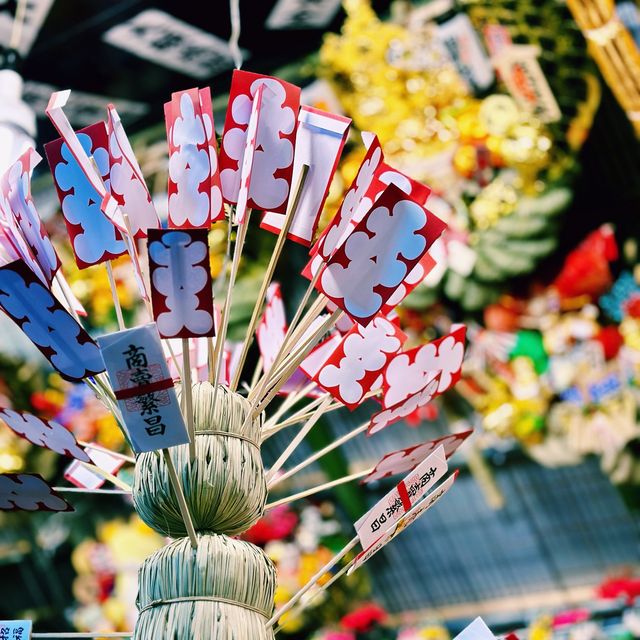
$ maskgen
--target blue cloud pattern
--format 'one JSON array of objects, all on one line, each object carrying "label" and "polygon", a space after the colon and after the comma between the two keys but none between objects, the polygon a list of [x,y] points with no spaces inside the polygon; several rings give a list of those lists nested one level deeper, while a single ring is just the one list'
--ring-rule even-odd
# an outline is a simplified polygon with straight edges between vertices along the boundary
[{"label": "blue cloud pattern", "polygon": [[[62,191],[71,191],[62,199],[62,208],[63,214],[68,223],[82,226],[82,231],[74,238],[73,247],[78,260],[88,264],[95,264],[114,256],[121,255],[126,249],[122,240],[117,238],[115,227],[100,210],[101,198],[84,174],[65,142],[60,149],[63,160],[55,166],[55,178]],[[109,159],[106,148],[97,147],[93,152],[93,157],[102,176],[108,173]],[[92,155],[92,139],[86,134],[80,133],[77,138],[88,155]]]}]

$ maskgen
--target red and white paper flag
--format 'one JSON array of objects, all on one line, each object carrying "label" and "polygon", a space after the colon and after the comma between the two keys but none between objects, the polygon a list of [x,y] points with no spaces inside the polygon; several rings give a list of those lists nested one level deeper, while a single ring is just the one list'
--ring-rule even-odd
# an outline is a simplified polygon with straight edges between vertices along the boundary
[{"label": "red and white paper flag", "polygon": [[394,355],[399,352],[408,337],[398,326],[382,316],[376,316],[368,326],[364,327],[356,324],[345,336],[321,368],[311,377],[335,398],[351,409],[355,409],[363,400]]},{"label": "red and white paper flag", "polygon": [[432,507],[450,490],[458,475],[457,469],[456,472],[447,478],[442,485],[433,491],[406,513],[393,525],[383,533],[381,537],[372,543],[369,547],[364,549],[354,560],[346,575],[350,575],[359,568],[386,545],[417,519]]},{"label": "red and white paper flag", "polygon": [[[298,127],[296,136],[292,184],[296,185],[306,164],[309,168],[301,193],[287,238],[306,246],[311,244],[334,175],[347,138],[351,120],[343,116],[325,112],[315,108],[303,105],[298,116]],[[286,216],[269,211],[264,214],[260,227],[279,234]]]},{"label": "red and white paper flag", "polygon": [[235,212],[235,222],[238,224],[243,224],[247,215],[248,205],[251,189],[252,174],[254,161],[256,153],[258,130],[265,96],[273,97],[273,94],[267,85],[260,85],[257,90],[252,103],[250,116],[245,138],[246,144],[242,159],[240,170],[240,185]]},{"label": "red and white paper flag", "polygon": [[440,445],[429,455],[411,472],[380,500],[363,516],[354,525],[363,549],[367,549],[375,542],[425,495],[429,489],[433,486],[446,474],[448,467],[444,446]]},{"label": "red and white paper flag", "polygon": [[23,261],[19,260],[0,267],[0,306],[42,353],[56,370],[66,379],[76,382],[105,370],[100,351],[95,343],[81,326],[62,306],[54,297],[46,286],[29,268]]},{"label": "red and white paper flag", "polygon": [[397,355],[391,361],[384,372],[383,399],[383,406],[387,408],[396,406],[410,396],[423,388],[435,374],[440,373],[439,383],[437,391],[440,395],[457,383],[461,376],[461,370],[465,349],[466,326],[460,326],[447,335],[439,339]]},{"label": "red and white paper flag", "polygon": [[371,436],[386,427],[412,414],[419,408],[428,405],[438,394],[438,388],[440,380],[440,373],[436,373],[427,379],[423,388],[407,397],[393,406],[385,408],[373,415],[367,431],[367,435]]},{"label": "red and white paper flag", "polygon": [[19,474],[3,473],[0,477],[0,510],[9,511],[40,511],[65,512],[74,511],[73,507],[60,496],[40,475],[24,473]]},{"label": "red and white paper flag", "polygon": [[57,453],[78,459],[88,463],[91,459],[85,450],[79,446],[72,432],[57,422],[42,419],[32,414],[25,412],[20,412],[7,408],[0,408],[0,418],[13,432],[29,441],[34,445],[47,448]]},{"label": "red and white paper flag", "polygon": [[381,480],[391,476],[410,472],[439,446],[443,446],[446,458],[449,459],[457,450],[462,443],[472,434],[474,430],[468,430],[463,432],[452,434],[416,445],[388,453],[378,462],[371,473],[361,480],[361,484],[366,484]]},{"label": "red and white paper flag", "polygon": [[408,274],[396,290],[386,302],[383,306],[380,312],[383,315],[388,316],[393,313],[395,308],[421,283],[436,266],[436,262],[428,251]]},{"label": "red and white paper flag", "polygon": [[224,200],[230,204],[238,203],[241,184],[241,169],[247,146],[247,132],[252,110],[252,105],[260,87],[265,86],[268,90],[264,94],[256,140],[256,147],[253,161],[252,176],[247,203],[249,208],[285,214],[292,178],[297,116],[300,103],[300,89],[294,85],[273,77],[237,70],[233,74],[220,153],[220,175]]},{"label": "red and white paper flag", "polygon": [[210,201],[211,223],[226,219],[223,203],[219,168],[218,153],[218,149],[212,105],[211,92],[209,86],[199,90],[200,107],[206,132],[210,171]]},{"label": "red and white paper flag", "polygon": [[[64,478],[72,484],[78,487],[92,490],[102,487],[106,481],[104,477],[86,466],[77,461],[73,461],[64,471]],[[120,456],[116,456],[102,449],[87,447],[86,450],[90,459],[89,461],[107,473],[115,476],[124,464],[125,462]]]},{"label": "red and white paper flag", "polygon": [[[375,173],[383,158],[382,149],[377,136],[364,131],[363,138],[367,143],[367,152],[351,185],[334,217],[323,232],[312,249],[312,254],[315,258],[311,263],[327,262],[344,241],[371,207],[372,202],[368,201],[363,205],[363,201],[375,178]],[[311,271],[315,273],[315,267]]]},{"label": "red and white paper flag", "polygon": [[[107,126],[109,161],[109,185],[111,194],[120,206],[120,212],[127,217],[131,234],[136,238],[146,237],[148,229],[160,227],[160,221],[139,165],[118,114],[113,104],[109,104],[107,108],[108,113]],[[123,219],[122,224],[126,224]]]},{"label": "red and white paper flag", "polygon": [[264,312],[256,330],[256,337],[263,363],[264,372],[268,374],[284,341],[287,330],[287,326],[284,303],[279,283],[272,283],[269,287],[266,294],[266,303]]},{"label": "red and white paper flag", "polygon": [[173,230],[149,229],[148,248],[152,304],[154,316],[160,336],[164,338],[179,338],[214,336],[213,298],[207,229],[187,229]]},{"label": "red and white paper flag", "polygon": [[343,243],[330,258],[315,287],[341,308],[356,322],[366,325],[374,318],[443,231],[446,225],[438,218],[413,201],[401,189],[391,184]]},{"label": "red and white paper flag", "polygon": [[201,107],[199,90],[196,88],[171,94],[173,99],[165,104],[165,119],[169,149],[168,208],[169,226],[173,228],[209,228],[211,223],[211,202],[210,198],[211,170],[209,147],[210,137],[207,133]]},{"label": "red and white paper flag", "polygon": [[[104,184],[109,182],[109,156],[107,131],[104,122],[98,122],[75,133],[71,143],[62,137],[45,144],[45,151],[50,166],[65,222],[78,268],[83,269],[118,257],[124,254],[127,249],[119,231],[114,224],[100,209],[105,197],[111,197]],[[88,158],[93,157],[96,169]]]},{"label": "red and white paper flag", "polygon": [[[0,188],[2,192],[2,203],[3,215],[11,215],[15,221],[17,228],[29,249],[32,257],[45,278],[45,282],[50,285],[61,264],[58,256],[41,219],[37,212],[31,193],[31,177],[34,169],[42,159],[34,149],[30,148],[22,154],[18,160],[7,169],[0,182]],[[10,211],[4,211],[5,207]],[[21,256],[25,258],[22,251]]]}]

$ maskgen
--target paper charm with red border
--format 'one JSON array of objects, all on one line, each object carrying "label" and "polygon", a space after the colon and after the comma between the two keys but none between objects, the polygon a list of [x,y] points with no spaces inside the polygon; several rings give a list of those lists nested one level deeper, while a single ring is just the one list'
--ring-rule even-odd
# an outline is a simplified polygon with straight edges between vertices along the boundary
[{"label": "paper charm with red border", "polygon": [[22,260],[0,267],[0,306],[22,330],[61,375],[67,380],[78,381],[104,371],[105,367],[97,345],[80,325],[63,307]]},{"label": "paper charm with red border", "polygon": [[207,336],[213,336],[215,332],[214,321],[213,298],[208,239],[208,229],[153,229],[149,231],[148,248],[152,305],[159,335],[164,338],[191,338]]},{"label": "paper charm with red border", "polygon": [[458,476],[459,472],[457,469],[453,474],[448,477],[439,487],[435,489],[405,514],[393,525],[375,542],[356,556],[348,570],[346,575],[350,575],[361,566],[422,515],[432,507],[450,490]]},{"label": "paper charm with red border", "polygon": [[466,327],[462,325],[455,328],[448,334],[438,339],[395,356],[384,371],[383,398],[383,404],[385,408],[394,406],[422,388],[437,373],[441,373],[438,389],[438,394],[443,393],[457,383],[461,376],[461,371],[465,350]]},{"label": "paper charm with red border", "polygon": [[413,446],[388,453],[377,463],[371,473],[361,480],[361,484],[366,484],[382,480],[389,477],[403,473],[407,473],[413,469],[439,446],[443,445],[446,458],[449,459],[473,432],[472,429],[463,432],[451,434]]},{"label": "paper charm with red border", "polygon": [[160,228],[160,221],[139,165],[118,114],[113,104],[109,104],[107,108],[107,128],[109,159],[109,185],[111,194],[119,205],[121,213],[127,218],[131,234],[136,238],[146,237],[148,228]]},{"label": "paper charm with red border", "polygon": [[380,379],[383,371],[395,354],[399,352],[408,337],[397,325],[379,314],[366,328],[356,324],[342,339],[339,345],[320,369],[310,377],[335,398],[353,410],[362,402],[376,381]]},{"label": "paper charm with red border", "polygon": [[342,309],[355,321],[363,325],[368,324],[394,293],[433,243],[442,233],[446,226],[439,218],[408,198],[402,190],[392,184],[387,187],[383,194],[331,257],[319,277],[316,288]]},{"label": "paper charm with red border", "polygon": [[440,380],[440,372],[432,375],[430,379],[425,383],[423,388],[407,397],[393,406],[384,408],[372,416],[366,435],[370,436],[380,431],[386,427],[414,413],[417,409],[426,405],[434,399],[438,395],[438,387]]},{"label": "paper charm with red border", "polygon": [[[126,247],[119,232],[110,219],[101,210],[103,194],[107,191],[103,184],[103,192],[97,190],[87,176],[70,148],[62,137],[45,144],[45,152],[50,166],[65,222],[78,268],[83,269],[118,257],[126,253]],[[95,178],[109,183],[109,156],[107,132],[105,122],[98,122],[77,132],[77,138],[86,156],[92,157],[100,175]]]},{"label": "paper charm with red border", "polygon": [[249,208],[278,213],[285,213],[292,179],[294,150],[298,112],[300,104],[300,88],[274,77],[236,70],[233,74],[219,158],[221,183],[224,200],[231,205],[238,202],[241,183],[241,169],[247,146],[247,132],[254,99],[260,86],[264,86],[269,90],[264,92],[252,171],[253,175],[247,203]]},{"label": "paper charm with red border", "polygon": [[363,549],[366,549],[382,536],[386,530],[396,522],[420,500],[449,470],[443,444],[439,446],[425,458],[402,480],[382,498],[365,514],[355,522],[354,526]]},{"label": "paper charm with red border", "polygon": [[209,228],[211,224],[211,184],[210,137],[207,133],[200,100],[200,94],[198,88],[172,93],[171,101],[167,102],[164,107],[167,136],[169,148],[168,204],[169,228]]}]

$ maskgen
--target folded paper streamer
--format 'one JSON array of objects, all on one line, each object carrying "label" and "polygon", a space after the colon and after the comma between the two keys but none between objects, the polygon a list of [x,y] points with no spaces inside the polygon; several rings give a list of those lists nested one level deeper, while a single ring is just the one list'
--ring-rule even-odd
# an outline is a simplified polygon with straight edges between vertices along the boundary
[{"label": "folded paper streamer", "polygon": [[149,229],[148,248],[152,305],[159,335],[164,338],[190,338],[214,335],[214,321],[213,294],[208,241],[208,229],[191,229],[171,230]]},{"label": "folded paper streamer", "polygon": [[382,383],[382,373],[388,363],[400,350],[408,337],[398,326],[383,316],[376,316],[370,324],[365,327],[356,324],[344,337],[338,346],[325,362],[323,366],[313,375],[304,369],[304,363],[300,366],[308,375],[335,398],[353,410],[360,404],[370,390],[380,388]]},{"label": "folded paper streamer", "polygon": [[393,406],[388,407],[373,415],[367,431],[367,435],[371,436],[386,427],[410,415],[419,408],[427,405],[439,394],[438,389],[440,382],[441,372],[435,372],[430,374],[423,388],[413,393]]},{"label": "folded paper streamer", "polygon": [[42,419],[32,414],[25,412],[20,412],[7,408],[0,408],[0,419],[16,434],[26,439],[35,445],[47,448],[59,454],[69,456],[85,462],[91,462],[90,458],[86,451],[79,446],[72,432],[57,422]]},{"label": "folded paper streamer", "polygon": [[378,199],[375,204],[331,256],[320,276],[316,288],[342,309],[355,321],[366,326],[398,288],[434,242],[442,233],[446,226],[439,218],[411,199],[398,187],[391,183]]},{"label": "folded paper streamer", "polygon": [[[329,188],[348,135],[351,120],[343,116],[326,112],[304,105],[299,110],[292,178],[292,184],[297,184],[303,170],[303,165],[307,165],[309,170],[301,190],[300,197],[287,238],[306,246],[311,244],[323,207],[329,192]],[[261,227],[275,233],[279,233],[285,222],[285,215],[267,211],[263,216]]]},{"label": "folded paper streamer", "polygon": [[131,234],[136,238],[146,237],[148,229],[160,227],[160,221],[139,165],[118,114],[114,106],[110,103],[107,108],[108,113],[107,126],[109,161],[109,186],[111,194],[120,206],[121,213],[126,216]]},{"label": "folded paper streamer", "polygon": [[132,447],[136,453],[156,450],[189,443],[189,438],[163,352],[161,341],[154,323],[101,336],[98,340],[107,369]]},{"label": "folded paper streamer", "polygon": [[126,253],[126,247],[118,230],[109,218],[103,214],[101,209],[104,188],[92,183],[75,154],[79,151],[93,158],[97,172],[93,167],[94,180],[109,181],[109,154],[107,130],[104,122],[98,122],[77,132],[77,138],[82,150],[73,151],[62,137],[45,144],[45,151],[49,164],[78,268],[83,269],[118,257]]},{"label": "folded paper streamer", "polygon": [[374,543],[395,523],[420,500],[435,483],[447,473],[448,467],[444,446],[440,445],[429,455],[406,477],[380,500],[364,515],[354,525],[363,549],[367,549]]},{"label": "folded paper streamer", "polygon": [[285,213],[292,178],[294,147],[296,135],[296,120],[300,103],[300,89],[294,85],[273,77],[237,70],[233,74],[220,153],[220,175],[224,200],[230,204],[238,203],[241,184],[241,169],[247,146],[247,132],[253,104],[260,86],[268,87],[263,103],[260,107],[260,121],[256,131],[256,147],[253,161],[251,187],[248,194],[247,206],[259,210]]},{"label": "folded paper streamer", "polygon": [[389,528],[369,547],[365,549],[354,559],[353,563],[347,571],[347,575],[351,575],[356,570],[360,567],[411,524],[433,506],[449,491],[458,475],[458,470],[444,481],[441,486],[433,491],[402,516]]},{"label": "folded paper streamer", "polygon": [[37,212],[31,194],[30,182],[33,171],[42,158],[34,149],[29,148],[7,170],[0,180],[0,225],[6,229],[8,239],[13,245],[19,256],[28,264],[37,275],[42,274],[44,282],[50,285],[61,263],[42,221]]},{"label": "folded paper streamer", "polygon": [[31,637],[32,625],[32,621],[28,620],[22,620],[4,621],[0,620],[0,639],[5,640],[29,640]]},{"label": "folded paper streamer", "polygon": [[[64,478],[71,483],[78,487],[89,489],[97,489],[103,486],[106,481],[104,477],[76,460],[67,467],[64,472]],[[125,462],[121,457],[117,457],[104,450],[87,447],[86,451],[90,459],[90,462],[104,471],[112,475],[116,475]]]},{"label": "folded paper streamer", "polygon": [[64,378],[73,381],[79,381],[89,376],[95,375],[105,370],[100,351],[95,343],[87,333],[53,296],[47,288],[35,275],[23,261],[19,260],[0,267],[0,306],[14,321]]},{"label": "folded paper streamer", "polygon": [[448,460],[454,454],[462,443],[472,434],[474,430],[468,430],[463,432],[452,434],[403,449],[388,453],[378,462],[372,472],[361,480],[361,484],[366,484],[381,480],[385,478],[403,473],[407,473],[415,468],[439,446],[443,446],[445,455]]},{"label": "folded paper streamer", "polygon": [[216,151],[216,143],[210,92],[209,89],[194,89],[173,93],[171,100],[165,104],[165,117],[169,150],[168,206],[169,226],[175,228],[208,228],[212,222],[224,217]]},{"label": "folded paper streamer", "polygon": [[15,474],[5,473],[0,475],[0,510],[11,511],[42,511],[63,512],[74,511],[73,507],[52,489],[39,474]]}]

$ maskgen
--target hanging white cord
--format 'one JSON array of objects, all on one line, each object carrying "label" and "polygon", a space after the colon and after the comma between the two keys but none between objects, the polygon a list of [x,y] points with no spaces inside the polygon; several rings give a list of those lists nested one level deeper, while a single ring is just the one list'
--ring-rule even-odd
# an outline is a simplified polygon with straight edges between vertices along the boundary
[{"label": "hanging white cord", "polygon": [[229,49],[236,69],[240,69],[243,62],[243,58],[241,50],[239,46],[239,40],[241,32],[241,24],[239,0],[230,0],[231,34],[229,40]]}]

